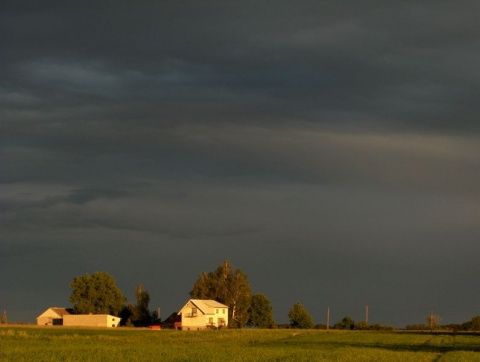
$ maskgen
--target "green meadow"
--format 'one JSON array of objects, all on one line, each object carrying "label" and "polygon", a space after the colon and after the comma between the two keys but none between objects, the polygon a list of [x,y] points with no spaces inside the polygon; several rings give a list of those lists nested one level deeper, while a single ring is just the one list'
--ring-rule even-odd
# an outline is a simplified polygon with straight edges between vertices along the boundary
[{"label": "green meadow", "polygon": [[186,331],[134,329],[125,328],[111,329],[97,329],[54,327],[2,326],[0,330],[0,361],[403,361],[480,361],[480,336],[463,334],[353,331],[284,330],[227,330]]}]

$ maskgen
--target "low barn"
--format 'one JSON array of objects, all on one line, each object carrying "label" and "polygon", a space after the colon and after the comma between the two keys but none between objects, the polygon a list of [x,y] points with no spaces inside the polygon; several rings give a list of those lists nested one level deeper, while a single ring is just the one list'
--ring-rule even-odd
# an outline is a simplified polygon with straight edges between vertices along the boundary
[{"label": "low barn", "polygon": [[121,320],[121,318],[105,314],[71,314],[73,313],[72,309],[53,307],[48,309],[37,318],[37,325],[47,326],[52,325],[96,327],[117,327]]},{"label": "low barn", "polygon": [[63,326],[75,326],[98,327],[117,327],[122,319],[111,315],[103,314],[88,314],[90,315],[81,314],[77,315],[71,314],[69,315],[65,315],[63,319]]},{"label": "low barn", "polygon": [[39,316],[37,318],[37,325],[47,326],[50,325],[63,325],[63,317],[72,313],[71,309],[55,307],[49,308]]}]

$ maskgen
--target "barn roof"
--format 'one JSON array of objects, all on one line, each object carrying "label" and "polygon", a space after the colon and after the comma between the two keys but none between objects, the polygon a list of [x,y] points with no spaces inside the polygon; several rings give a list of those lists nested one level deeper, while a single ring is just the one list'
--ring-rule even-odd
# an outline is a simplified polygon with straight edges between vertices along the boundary
[{"label": "barn roof", "polygon": [[55,307],[51,307],[50,309],[60,316],[67,315],[71,314],[72,310],[71,309]]}]

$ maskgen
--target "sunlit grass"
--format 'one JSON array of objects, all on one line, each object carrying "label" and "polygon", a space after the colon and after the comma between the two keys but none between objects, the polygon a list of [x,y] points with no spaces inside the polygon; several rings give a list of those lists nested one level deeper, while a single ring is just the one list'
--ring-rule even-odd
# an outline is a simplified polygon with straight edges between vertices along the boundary
[{"label": "sunlit grass", "polygon": [[416,361],[480,361],[480,336],[420,333],[350,332],[337,331],[299,330],[216,330],[180,332],[169,330],[160,331],[141,329],[103,329],[52,327],[17,327],[8,326],[0,328],[0,361],[150,361],[154,360],[169,361]]}]

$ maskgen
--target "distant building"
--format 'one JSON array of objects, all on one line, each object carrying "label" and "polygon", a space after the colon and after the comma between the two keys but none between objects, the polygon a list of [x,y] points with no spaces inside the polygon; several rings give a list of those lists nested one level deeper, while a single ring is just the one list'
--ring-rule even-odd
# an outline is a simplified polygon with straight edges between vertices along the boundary
[{"label": "distant building", "polygon": [[176,312],[174,312],[167,318],[163,321],[161,323],[162,328],[169,329],[179,329],[179,328],[181,325],[181,315],[177,315],[179,314]]},{"label": "distant building", "polygon": [[121,320],[121,318],[105,314],[73,314],[72,309],[53,307],[49,308],[38,317],[37,318],[37,325],[47,326],[52,325],[96,327],[117,327]]},{"label": "distant building", "polygon": [[77,315],[73,314],[68,315],[64,315],[63,322],[63,326],[75,326],[98,327],[117,327],[122,319],[111,315],[103,314],[88,314],[90,315],[82,314]]},{"label": "distant building", "polygon": [[186,330],[197,330],[209,328],[219,328],[228,326],[228,306],[225,305],[214,300],[208,300],[190,299],[185,305],[177,314],[181,317],[181,322],[176,324],[177,329]]},{"label": "distant building", "polygon": [[45,326],[52,325],[63,325],[63,317],[72,313],[72,309],[53,307],[49,308],[39,316],[37,318],[37,325],[41,325]]}]

